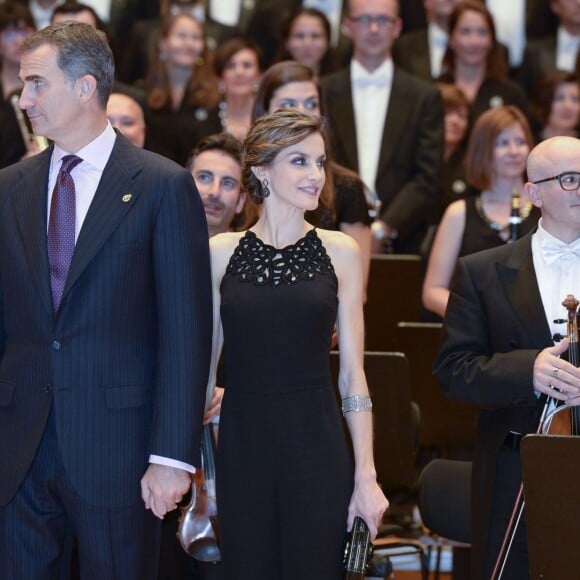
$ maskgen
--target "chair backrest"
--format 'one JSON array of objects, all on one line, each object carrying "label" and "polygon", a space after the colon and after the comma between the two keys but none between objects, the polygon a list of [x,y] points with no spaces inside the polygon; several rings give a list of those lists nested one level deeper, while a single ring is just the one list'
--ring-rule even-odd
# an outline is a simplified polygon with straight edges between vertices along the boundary
[{"label": "chair backrest", "polygon": [[395,350],[395,334],[397,322],[401,320],[419,320],[421,283],[421,258],[417,255],[373,255],[371,261],[365,308],[365,348],[369,351],[390,351]]},{"label": "chair backrest", "polygon": [[[409,364],[404,354],[397,352],[364,352],[364,369],[373,401],[375,461],[378,481],[383,487],[385,493],[410,490],[415,482],[413,441],[415,428],[412,420],[409,378]],[[339,355],[334,351],[331,355],[331,367],[334,378],[334,384],[337,385],[339,366]]]},{"label": "chair backrest", "polygon": [[442,537],[459,542],[466,543],[471,543],[471,518],[470,514],[471,478],[472,465],[470,461],[463,461],[443,459],[434,459],[424,468],[419,479],[419,496],[418,505],[421,517],[425,526],[433,532]]},{"label": "chair backrest", "polygon": [[419,405],[421,416],[420,447],[437,448],[440,455],[445,455],[453,449],[472,450],[474,445],[479,411],[476,407],[446,398],[442,393],[439,385],[432,373],[432,366],[439,349],[441,329],[441,323],[399,322],[397,326],[397,349],[406,354],[410,364],[411,398]]}]

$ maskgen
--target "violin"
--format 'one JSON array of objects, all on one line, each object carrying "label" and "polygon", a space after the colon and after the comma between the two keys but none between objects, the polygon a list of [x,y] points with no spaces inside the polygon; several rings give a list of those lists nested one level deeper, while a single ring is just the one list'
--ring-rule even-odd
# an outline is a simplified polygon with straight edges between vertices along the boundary
[{"label": "violin", "polygon": [[[538,433],[552,435],[580,435],[580,407],[563,404],[552,397],[548,397],[539,422]],[[492,573],[491,580],[501,580],[510,550],[524,510],[524,502],[523,483],[520,487],[506,531],[501,548]],[[569,294],[561,304],[567,309],[567,335],[569,340],[568,361],[576,367],[580,367],[580,359],[578,347],[578,307],[580,303],[573,295]],[[557,334],[554,338],[560,339],[565,337]]]},{"label": "violin", "polygon": [[[540,434],[557,435],[580,435],[580,408],[577,406],[571,406],[567,404],[561,404],[552,409],[545,417],[541,424]],[[573,295],[568,295],[562,304],[566,308],[568,313],[566,321],[567,325],[567,336],[569,340],[568,356],[568,360],[573,366],[580,367],[580,362],[578,335],[578,307],[580,303]]]},{"label": "violin", "polygon": [[217,529],[217,511],[215,479],[215,442],[212,423],[203,426],[202,435],[202,467],[195,472],[192,482],[192,493],[190,503],[182,509],[177,535],[180,543],[187,554],[197,560],[204,562],[217,563],[221,561]]}]

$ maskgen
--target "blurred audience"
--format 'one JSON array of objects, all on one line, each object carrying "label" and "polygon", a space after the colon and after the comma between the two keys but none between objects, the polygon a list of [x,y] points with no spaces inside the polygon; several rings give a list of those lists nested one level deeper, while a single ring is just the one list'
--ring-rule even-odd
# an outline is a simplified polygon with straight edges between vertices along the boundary
[{"label": "blurred audience", "polygon": [[244,139],[251,123],[255,95],[261,75],[259,52],[257,45],[251,40],[241,37],[237,37],[226,41],[219,46],[214,55],[213,67],[217,80],[221,99],[218,105],[209,111],[207,119],[199,123],[196,132],[197,139],[223,131],[229,133],[241,141]]},{"label": "blurred audience", "polygon": [[288,60],[294,60],[310,67],[318,78],[337,70],[336,55],[331,46],[331,25],[325,14],[317,9],[301,7],[296,10],[288,17],[283,26],[280,50],[279,61]]},{"label": "blurred audience", "polygon": [[402,27],[397,0],[350,0],[344,27],[353,44],[353,57],[349,66],[321,80],[322,92],[329,121],[333,154],[336,161],[358,173],[367,187],[381,204],[377,208],[377,218],[372,225],[374,240],[373,251],[391,251],[399,253],[418,253],[428,227],[439,206],[441,164],[443,149],[443,109],[441,97],[435,86],[406,72],[392,63],[391,48]]},{"label": "blurred audience", "polygon": [[557,30],[554,34],[527,44],[520,73],[519,78],[526,91],[531,91],[538,80],[543,74],[556,70],[562,70],[571,72],[575,70],[578,58],[578,49],[580,42],[580,3],[576,0],[550,0],[549,4],[551,9],[557,17],[559,25]]},{"label": "blurred audience", "polygon": [[183,165],[192,146],[191,139],[199,122],[207,119],[209,110],[217,105],[219,98],[217,83],[212,71],[204,41],[204,32],[202,24],[188,14],[184,13],[166,19],[161,28],[156,53],[145,83],[149,112],[148,121],[148,130],[155,142],[169,152],[171,158]]},{"label": "blurred audience", "polygon": [[25,38],[35,31],[34,20],[27,6],[13,2],[7,1],[0,4],[0,86],[1,90],[0,117],[0,168],[7,166],[18,161],[30,151],[37,151],[33,143],[24,135],[32,132],[26,116],[22,114],[18,104],[18,96],[23,85],[19,77],[21,46]]},{"label": "blurred audience", "polygon": [[470,103],[467,98],[459,88],[454,85],[439,83],[438,87],[442,97],[445,111],[444,122],[444,147],[442,171],[442,189],[440,218],[445,208],[453,201],[465,196],[467,191],[464,162],[466,144],[468,132]]},{"label": "blurred audience", "polygon": [[62,4],[60,4],[52,11],[51,22],[53,24],[67,20],[72,20],[90,25],[98,29],[106,32],[105,25],[92,6],[74,1],[67,1]]},{"label": "blurred audience", "polygon": [[563,71],[554,71],[544,74],[536,83],[531,106],[532,119],[534,123],[534,132],[536,142],[555,136],[565,136],[578,137],[580,125],[580,78],[577,74]]},{"label": "blurred audience", "polygon": [[465,0],[456,5],[449,18],[449,42],[443,59],[441,81],[454,84],[461,89],[471,103],[471,114],[474,121],[487,109],[505,105],[514,105],[527,112],[527,101],[521,87],[508,79],[508,63],[504,52],[496,39],[493,17],[485,5],[476,0]]},{"label": "blurred audience", "polygon": [[140,147],[144,147],[146,139],[146,126],[143,111],[138,102],[129,96],[121,93],[111,93],[107,103],[107,117],[112,126],[116,129],[135,146]]},{"label": "blurred audience", "polygon": [[447,208],[437,232],[431,253],[423,286],[422,299],[426,309],[443,318],[449,295],[449,287],[458,257],[504,244],[517,238],[534,228],[539,217],[539,212],[531,203],[523,187],[526,158],[534,143],[527,119],[516,106],[503,106],[484,112],[477,121],[470,137],[466,157],[467,179],[474,193],[464,199],[455,201]]},{"label": "blurred audience", "polygon": [[448,41],[449,17],[454,7],[461,0],[423,0],[428,25],[426,27],[422,27],[404,34],[397,39],[393,47],[393,61],[407,71],[429,81],[440,77],[442,61]]}]

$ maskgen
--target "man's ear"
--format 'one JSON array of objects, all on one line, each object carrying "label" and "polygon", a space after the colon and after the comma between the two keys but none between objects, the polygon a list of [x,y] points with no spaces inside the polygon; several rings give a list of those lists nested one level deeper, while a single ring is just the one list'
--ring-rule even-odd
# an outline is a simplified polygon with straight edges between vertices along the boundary
[{"label": "man's ear", "polygon": [[539,186],[530,182],[528,182],[524,185],[524,189],[529,197],[531,201],[536,207],[541,208],[543,204]]},{"label": "man's ear", "polygon": [[95,78],[91,75],[85,75],[77,80],[79,93],[79,97],[85,102],[90,100],[96,94],[97,90],[97,82]]},{"label": "man's ear", "polygon": [[247,192],[243,190],[242,190],[239,195],[235,210],[235,213],[238,214],[242,211],[247,198]]}]

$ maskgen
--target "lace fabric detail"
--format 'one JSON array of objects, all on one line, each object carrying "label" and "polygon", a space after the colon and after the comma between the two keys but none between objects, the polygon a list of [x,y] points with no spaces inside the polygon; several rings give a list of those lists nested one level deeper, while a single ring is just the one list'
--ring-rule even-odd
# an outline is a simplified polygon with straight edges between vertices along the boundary
[{"label": "lace fabric detail", "polygon": [[327,275],[335,272],[330,259],[316,232],[313,228],[302,238],[295,243],[280,249],[265,243],[261,240],[252,231],[247,231],[241,239],[232,256],[226,269],[226,274],[237,277],[240,281],[253,283],[258,286],[269,285],[276,287],[282,285],[291,285],[303,280],[312,280],[318,275]]}]

